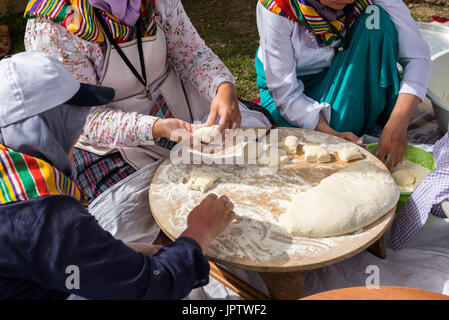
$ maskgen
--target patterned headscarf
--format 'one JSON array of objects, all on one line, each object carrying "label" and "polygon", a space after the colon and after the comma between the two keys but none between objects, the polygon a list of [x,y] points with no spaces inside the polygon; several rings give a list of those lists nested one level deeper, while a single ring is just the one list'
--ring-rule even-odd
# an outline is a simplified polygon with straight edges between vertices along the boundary
[{"label": "patterned headscarf", "polygon": [[[31,19],[38,17],[42,17],[60,25],[79,37],[84,40],[101,43],[105,41],[104,34],[101,27],[94,14],[93,7],[87,0],[30,0],[27,6],[24,14],[26,18]],[[101,12],[102,17],[109,27],[114,39],[119,43],[121,43],[133,40],[136,36],[135,26],[128,26],[125,22],[120,20],[107,11],[103,10]],[[142,0],[140,12],[144,25],[144,35],[149,36],[156,35],[157,27],[155,16],[155,0]]]},{"label": "patterned headscarf", "polygon": [[318,41],[321,45],[331,45],[334,41],[339,40],[338,35],[329,23],[330,22],[335,28],[340,33],[350,26],[366,9],[370,5],[374,4],[374,0],[357,0],[353,3],[346,6],[345,10],[334,10],[320,4],[317,0],[259,0],[265,8],[274,13],[303,25],[311,32],[315,35]]}]

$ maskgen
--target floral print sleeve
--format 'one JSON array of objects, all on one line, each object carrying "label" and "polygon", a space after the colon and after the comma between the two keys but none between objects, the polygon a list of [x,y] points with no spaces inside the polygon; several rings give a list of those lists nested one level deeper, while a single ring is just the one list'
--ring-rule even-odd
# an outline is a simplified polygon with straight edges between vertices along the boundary
[{"label": "floral print sleeve", "polygon": [[201,94],[212,99],[215,97],[218,86],[225,81],[235,83],[234,78],[229,70],[212,50],[208,48],[192,24],[183,7],[180,0],[157,0],[156,3],[157,14],[167,40],[168,57],[172,62],[184,83],[189,84],[198,89]]},{"label": "floral print sleeve", "polygon": [[[45,19],[37,18],[28,21],[25,36],[25,47],[27,51],[37,51],[49,54],[59,59],[74,78],[83,83],[98,84],[98,80],[102,70],[104,59],[103,49],[100,44],[82,40],[62,27]],[[154,124],[159,118],[141,114],[124,112],[103,106],[93,107],[86,123],[81,138],[84,142],[107,147],[124,146],[132,146],[154,144],[152,133]]]}]

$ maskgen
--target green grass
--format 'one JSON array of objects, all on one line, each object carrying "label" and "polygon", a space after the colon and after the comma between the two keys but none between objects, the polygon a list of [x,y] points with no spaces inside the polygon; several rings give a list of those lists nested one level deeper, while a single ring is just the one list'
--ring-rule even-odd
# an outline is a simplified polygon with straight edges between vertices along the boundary
[{"label": "green grass", "polygon": [[[207,44],[222,60],[235,76],[238,93],[241,97],[251,100],[258,97],[258,90],[256,84],[256,75],[254,67],[254,58],[258,45],[259,40],[257,31],[255,10],[258,0],[181,0],[190,18],[200,34]],[[418,21],[428,21],[432,15],[449,16],[449,0],[444,4],[440,1],[436,3],[429,0],[421,0],[409,4],[413,18]],[[0,25],[9,25],[12,41],[12,53],[16,53],[24,50],[23,38],[26,22],[21,13],[0,17]]]},{"label": "green grass", "polygon": [[257,0],[246,1],[238,0],[230,0],[226,1],[220,0],[198,1],[200,0],[183,0],[182,2],[190,18],[198,31],[207,44],[222,60],[235,76],[238,93],[241,97],[248,99],[255,99],[258,95],[258,90],[256,84],[256,76],[254,68],[254,59],[258,44],[259,39],[256,26],[255,11]]}]

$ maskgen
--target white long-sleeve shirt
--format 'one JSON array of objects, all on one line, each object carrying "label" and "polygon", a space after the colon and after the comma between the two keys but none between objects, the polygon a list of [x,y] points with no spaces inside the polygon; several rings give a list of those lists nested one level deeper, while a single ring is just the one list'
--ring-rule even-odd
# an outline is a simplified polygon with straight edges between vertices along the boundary
[{"label": "white long-sleeve shirt", "polygon": [[[330,121],[331,106],[326,103],[319,103],[304,94],[304,84],[296,76],[300,76],[319,73],[331,65],[334,55],[334,46],[321,47],[312,33],[307,30],[304,26],[269,11],[259,2],[257,8],[257,23],[260,39],[260,48],[258,52],[258,57],[263,63],[267,85],[276,107],[287,121],[299,127],[310,129],[315,129],[319,120],[319,115],[322,110],[327,121]],[[402,65],[404,72],[399,93],[413,94],[423,100],[426,94],[428,84],[432,70],[432,65],[429,48],[423,39],[406,5],[400,0],[377,0],[375,3],[383,8],[389,15],[398,32],[398,62]]]}]

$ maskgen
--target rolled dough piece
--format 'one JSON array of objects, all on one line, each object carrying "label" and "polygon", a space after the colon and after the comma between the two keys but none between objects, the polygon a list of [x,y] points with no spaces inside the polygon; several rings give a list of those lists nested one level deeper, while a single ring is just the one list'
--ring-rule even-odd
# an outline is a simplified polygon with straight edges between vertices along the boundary
[{"label": "rolled dough piece", "polygon": [[330,162],[331,158],[329,152],[323,147],[321,146],[307,145],[302,149],[304,149],[306,161],[310,163],[317,163],[315,162],[323,163]]},{"label": "rolled dough piece", "polygon": [[297,154],[297,149],[299,142],[299,141],[298,137],[294,136],[287,136],[281,141],[280,148],[282,148],[288,154],[293,155]]},{"label": "rolled dough piece", "polygon": [[336,236],[354,232],[376,221],[396,206],[400,194],[399,189],[390,174],[367,161],[361,161],[337,172],[321,181],[319,185],[306,191],[295,195],[287,211],[280,216],[279,221],[283,228],[294,235],[310,237],[321,237]]},{"label": "rolled dough piece", "polygon": [[266,152],[262,154],[258,161],[259,161],[260,164],[270,166],[276,166],[279,164],[283,164],[288,162],[289,158],[287,154],[284,150],[278,148],[274,149],[270,149],[266,151]]},{"label": "rolled dough piece", "polygon": [[208,173],[197,171],[192,171],[190,174],[189,178],[186,183],[187,188],[193,190],[201,191],[202,192],[206,192],[214,183],[219,177],[216,176]]},{"label": "rolled dough piece", "polygon": [[203,142],[207,144],[209,144],[217,140],[220,136],[221,135],[219,130],[218,129],[218,125],[212,125],[214,126],[203,127],[197,130],[193,133],[193,136],[199,139]]},{"label": "rolled dough piece", "polygon": [[353,160],[356,160],[364,158],[363,157],[362,153],[359,151],[357,147],[347,147],[338,151],[338,155],[341,160],[345,162],[349,162]]},{"label": "rolled dough piece", "polygon": [[392,175],[394,179],[398,186],[405,186],[409,185],[414,184],[416,179],[414,175],[409,171],[407,170],[401,169],[393,172]]}]

